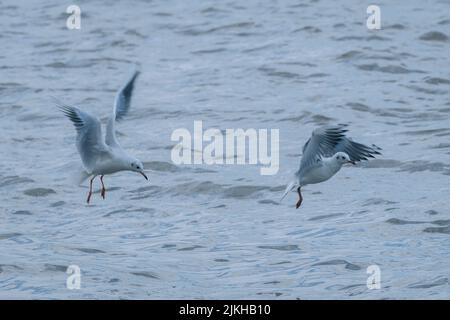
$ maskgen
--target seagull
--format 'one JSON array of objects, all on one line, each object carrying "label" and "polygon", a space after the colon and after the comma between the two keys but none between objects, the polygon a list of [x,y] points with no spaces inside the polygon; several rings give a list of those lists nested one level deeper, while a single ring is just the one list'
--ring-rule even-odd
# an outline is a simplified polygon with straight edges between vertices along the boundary
[{"label": "seagull", "polygon": [[123,87],[118,90],[115,97],[112,113],[107,124],[105,137],[102,136],[101,124],[98,118],[73,106],[64,105],[59,103],[58,107],[73,123],[77,132],[76,145],[82,161],[85,172],[82,173],[82,181],[90,177],[90,186],[87,201],[89,205],[92,193],[92,185],[95,178],[100,175],[100,180],[102,185],[101,194],[102,198],[105,199],[106,189],[103,182],[104,175],[112,174],[121,171],[132,171],[140,173],[147,181],[148,179],[145,173],[142,162],[126,153],[118,143],[115,132],[115,122],[121,120],[129,111],[134,82],[139,74],[139,71],[135,69],[132,75]]},{"label": "seagull", "polygon": [[306,185],[319,183],[328,180],[338,172],[344,164],[350,163],[354,165],[359,161],[374,157],[381,154],[378,150],[382,149],[373,144],[371,147],[355,142],[350,138],[346,137],[345,133],[348,131],[345,124],[340,124],[335,126],[325,126],[315,129],[310,137],[303,147],[303,153],[299,169],[295,174],[295,178],[287,187],[281,199],[281,200],[291,191],[296,187],[299,198],[295,208],[298,209],[302,203],[303,199],[301,192],[301,188]]}]

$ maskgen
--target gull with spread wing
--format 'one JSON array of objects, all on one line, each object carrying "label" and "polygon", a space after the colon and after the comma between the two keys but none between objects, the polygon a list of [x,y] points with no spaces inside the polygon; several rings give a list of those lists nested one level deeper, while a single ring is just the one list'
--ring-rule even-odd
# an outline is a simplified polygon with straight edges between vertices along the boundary
[{"label": "gull with spread wing", "polygon": [[366,160],[380,154],[380,148],[375,145],[369,146],[358,143],[349,138],[345,134],[347,125],[340,124],[336,126],[326,126],[315,129],[303,148],[303,153],[299,169],[295,174],[295,178],[287,187],[281,199],[281,200],[291,191],[296,187],[299,198],[295,208],[299,208],[303,200],[301,192],[301,188],[306,185],[319,183],[328,180],[338,172],[344,164],[350,163],[355,164],[359,161]]},{"label": "gull with spread wing", "polygon": [[91,176],[87,203],[89,204],[92,193],[92,185],[95,178],[99,175],[102,186],[101,195],[104,200],[105,198],[106,189],[103,182],[104,175],[112,174],[119,171],[132,171],[140,173],[147,181],[148,179],[144,171],[142,162],[126,153],[118,143],[115,132],[115,122],[120,120],[126,115],[129,110],[134,83],[139,73],[136,69],[130,78],[124,86],[117,91],[112,112],[107,124],[105,137],[102,136],[101,123],[97,118],[75,107],[66,105],[58,105],[61,110],[73,123],[77,132],[76,145],[82,161],[85,171],[82,178],[85,179]]}]

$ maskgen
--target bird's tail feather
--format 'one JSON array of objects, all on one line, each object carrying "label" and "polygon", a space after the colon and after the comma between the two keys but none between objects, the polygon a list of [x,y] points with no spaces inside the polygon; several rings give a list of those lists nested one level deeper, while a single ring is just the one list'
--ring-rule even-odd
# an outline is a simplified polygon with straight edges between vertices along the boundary
[{"label": "bird's tail feather", "polygon": [[291,191],[297,186],[297,182],[295,181],[291,181],[286,188],[285,191],[280,200],[280,202],[285,198],[287,194]]},{"label": "bird's tail feather", "polygon": [[75,184],[80,185],[87,179],[92,175],[88,173],[88,172],[83,169],[81,169],[74,173],[72,179]]}]

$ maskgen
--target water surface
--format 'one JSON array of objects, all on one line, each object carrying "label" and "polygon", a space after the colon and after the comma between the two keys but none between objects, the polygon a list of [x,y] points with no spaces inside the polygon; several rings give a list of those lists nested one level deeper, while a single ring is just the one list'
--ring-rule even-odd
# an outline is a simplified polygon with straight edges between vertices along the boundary
[{"label": "water surface", "polygon": [[[335,6],[326,1],[136,1],[78,1],[82,11],[81,30],[67,30],[65,5],[51,0],[1,2],[0,103],[0,298],[95,298],[156,299],[167,298],[268,299],[355,298],[360,299],[449,298],[450,221],[449,202],[450,148],[449,2],[445,1],[381,1],[382,30],[370,32],[366,27],[366,9],[370,1],[347,0]],[[129,75],[132,64],[138,63],[142,72],[136,84],[130,115],[117,126],[119,141],[149,169],[150,183],[137,174],[121,173],[104,179],[108,189],[106,201],[96,191],[91,205],[85,205],[87,187],[76,187],[70,177],[81,163],[74,145],[75,130],[55,107],[52,96],[86,110],[105,120],[110,112],[115,91]],[[172,130],[183,127],[193,130],[193,120],[202,120],[205,128],[280,128],[280,170],[276,176],[260,176],[259,166],[175,166],[170,159]],[[351,136],[364,143],[375,143],[383,148],[382,158],[343,170],[327,183],[304,188],[304,204],[295,211],[295,193],[279,204],[283,188],[297,168],[302,145],[316,126],[348,122]],[[67,290],[65,270],[73,263],[82,268],[81,290]],[[368,290],[366,268],[375,264],[381,268],[381,290]]]}]

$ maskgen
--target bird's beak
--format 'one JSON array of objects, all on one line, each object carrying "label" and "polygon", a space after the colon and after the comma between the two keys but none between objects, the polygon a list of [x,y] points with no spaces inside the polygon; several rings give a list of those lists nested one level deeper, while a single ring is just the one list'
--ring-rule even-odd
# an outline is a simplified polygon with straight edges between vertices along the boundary
[{"label": "bird's beak", "polygon": [[353,165],[356,165],[356,162],[351,160],[347,162],[350,163]]},{"label": "bird's beak", "polygon": [[143,175],[146,180],[148,180],[148,178],[143,171],[139,171],[140,174]]}]

